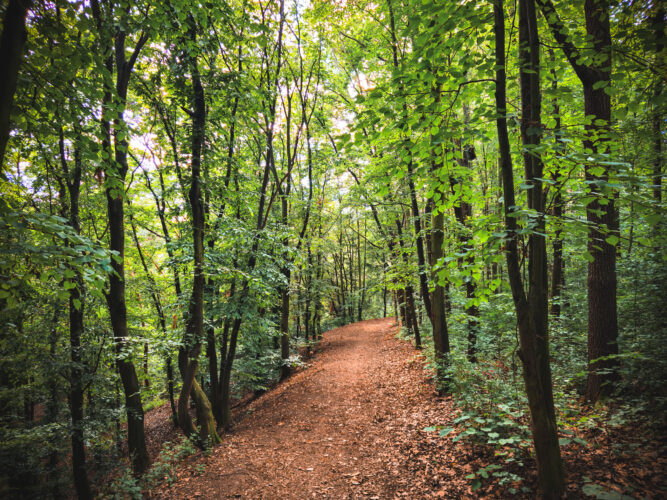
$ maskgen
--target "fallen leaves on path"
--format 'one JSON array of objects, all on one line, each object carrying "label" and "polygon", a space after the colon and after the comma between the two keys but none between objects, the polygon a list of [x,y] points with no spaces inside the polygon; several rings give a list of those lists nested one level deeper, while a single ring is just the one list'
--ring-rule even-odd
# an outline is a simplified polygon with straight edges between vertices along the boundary
[{"label": "fallen leaves on path", "polygon": [[[509,485],[487,484],[474,493],[467,475],[493,462],[493,449],[461,441],[456,443],[423,430],[427,426],[439,424],[453,427],[457,412],[450,397],[438,397],[423,366],[423,359],[410,344],[395,338],[396,330],[389,318],[352,324],[327,332],[309,366],[245,407],[234,428],[210,454],[199,453],[182,464],[174,484],[149,493],[152,498],[330,498],[334,499],[507,498]],[[577,470],[569,488],[569,498],[586,497],[581,491],[583,474],[595,479],[597,469],[612,471],[608,466],[609,456],[575,457],[565,452],[566,466],[571,463],[580,468],[590,466],[590,470]],[[535,489],[534,465],[528,463],[522,472],[533,493],[525,493],[525,498],[533,498]],[[614,473],[637,476],[635,462],[614,460],[620,466]],[[656,459],[659,468],[665,463]]]}]

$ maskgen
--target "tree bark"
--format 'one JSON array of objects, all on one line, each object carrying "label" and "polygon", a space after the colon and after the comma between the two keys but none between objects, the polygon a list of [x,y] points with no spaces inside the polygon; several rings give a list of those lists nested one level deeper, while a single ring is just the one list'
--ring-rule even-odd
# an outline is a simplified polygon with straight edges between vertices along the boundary
[{"label": "tree bark", "polygon": [[[618,335],[617,300],[616,247],[606,241],[609,235],[618,235],[619,224],[614,195],[605,193],[606,188],[602,187],[609,179],[610,167],[597,162],[585,171],[586,180],[594,191],[595,198],[587,207],[587,220],[589,224],[588,251],[592,258],[588,266],[588,351],[589,373],[587,381],[587,398],[594,402],[610,392],[618,378],[617,341]],[[609,6],[605,0],[585,0],[584,7],[587,34],[592,41],[596,56],[588,66],[581,64],[578,49],[572,44],[551,0],[538,0],[553,35],[582,83],[584,98],[584,110],[586,117],[584,148],[594,156],[607,154],[611,118],[611,97],[604,91],[611,85],[611,43]]]},{"label": "tree bark", "polygon": [[496,93],[497,125],[503,180],[505,223],[508,234],[506,249],[508,272],[518,322],[520,349],[525,384],[531,415],[531,426],[535,448],[540,494],[547,499],[560,499],[564,492],[564,482],[553,400],[548,351],[548,315],[546,265],[546,244],[544,236],[537,233],[544,233],[543,199],[541,181],[542,163],[535,149],[540,140],[539,44],[534,0],[519,0],[519,54],[522,106],[521,128],[526,174],[526,179],[532,186],[528,193],[529,208],[534,209],[539,217],[538,226],[529,238],[529,289],[526,295],[519,265],[519,256],[517,244],[517,222],[511,211],[515,208],[513,170],[506,121],[506,84],[505,67],[504,16],[502,1],[494,4],[494,28],[496,39]]},{"label": "tree bark", "polygon": [[[124,219],[124,193],[125,179],[128,168],[127,157],[128,142],[125,136],[126,127],[123,114],[125,108],[129,81],[135,61],[148,39],[147,35],[141,33],[129,59],[126,58],[126,33],[119,30],[114,34],[113,49],[105,38],[101,38],[100,45],[108,54],[104,61],[106,71],[113,75],[115,59],[116,79],[115,96],[109,87],[105,84],[102,108],[102,149],[108,154],[109,160],[105,172],[105,189],[109,227],[109,249],[117,254],[111,260],[112,272],[109,279],[109,291],[106,297],[113,331],[116,354],[116,364],[124,390],[127,416],[128,438],[128,445],[133,472],[138,476],[148,469],[149,459],[146,447],[144,429],[144,415],[139,383],[134,364],[131,359],[131,348],[128,342],[127,314],[124,271],[125,232]],[[105,37],[106,27],[98,0],[91,0],[91,6],[100,36]],[[114,145],[112,156],[111,137],[111,126],[108,116],[109,108],[114,110]],[[114,14],[110,10],[109,17]]]},{"label": "tree bark", "polygon": [[[432,307],[433,335],[434,350],[437,358],[443,363],[450,350],[446,313],[445,300],[445,288],[438,283],[437,273],[434,273],[433,278],[435,282],[433,294]],[[436,262],[443,257],[444,233],[444,214],[438,208],[432,218],[432,232],[431,237],[433,261]]]},{"label": "tree bark", "polygon": [[[192,212],[192,219],[194,258],[194,272],[188,319],[185,331],[184,348],[187,355],[183,372],[183,383],[178,404],[178,420],[181,427],[188,436],[196,432],[188,411],[190,394],[192,396],[196,406],[200,443],[205,446],[222,442],[217,433],[211,405],[205,393],[196,381],[196,377],[203,334],[203,310],[205,281],[204,274],[204,235],[206,219],[201,185],[201,153],[205,135],[206,112],[204,91],[201,82],[196,56],[191,56],[189,60],[193,88],[192,105],[192,146],[190,191],[188,195]],[[193,26],[191,35],[196,43],[196,36]]]},{"label": "tree bark", "polygon": [[[564,188],[564,184],[561,180],[559,170],[556,166],[552,176],[554,193],[552,202],[554,222],[556,226],[552,248],[553,252],[551,280],[551,314],[556,319],[560,318],[562,308],[561,303],[562,299],[561,296],[565,281],[564,270],[562,224],[562,220],[564,213],[564,206],[562,194]],[[553,111],[555,122],[555,147],[558,155],[565,154],[565,145],[562,140],[561,119],[560,108],[558,98],[553,98]],[[552,67],[552,89],[557,92],[558,86],[556,71]],[[553,64],[553,50],[549,52]]]},{"label": "tree bark", "polygon": [[[72,365],[70,369],[70,382],[69,403],[72,426],[71,436],[73,477],[78,499],[89,499],[93,497],[87,473],[84,431],[84,389],[83,385],[84,365],[81,355],[81,338],[84,332],[84,307],[83,278],[80,271],[74,270],[75,275],[72,280],[76,286],[69,291],[69,320],[70,358]],[[62,174],[69,196],[69,223],[77,234],[81,232],[79,203],[82,172],[81,152],[79,146],[79,137],[75,138],[73,170],[69,168],[65,147],[64,131],[60,128],[59,147]]]},{"label": "tree bark", "polygon": [[0,78],[0,176],[4,162],[4,158],[10,131],[10,119],[13,101],[17,83],[19,70],[23,55],[23,50],[27,37],[25,22],[27,13],[32,4],[32,0],[9,0],[5,11],[2,34],[0,40],[0,66],[3,70],[4,77]]},{"label": "tree bark", "polygon": [[[472,264],[473,258],[472,254],[473,248],[469,245],[470,238],[466,233],[466,227],[468,218],[472,217],[472,205],[466,201],[460,199],[458,206],[454,206],[454,210],[455,216],[461,226],[459,234],[459,239],[463,248],[467,255],[459,261],[468,265]],[[477,347],[477,335],[479,328],[479,310],[476,304],[466,305],[468,343],[467,341],[467,358],[472,364],[477,361],[476,353]],[[466,297],[469,301],[475,298],[477,286],[472,275],[466,277]],[[458,162],[463,167],[469,170],[470,166],[469,149],[464,146],[462,149],[462,157]],[[462,186],[460,181],[450,177],[451,186],[453,191],[456,184]],[[456,141],[458,146],[460,142]],[[461,199],[463,194],[461,190]]]}]

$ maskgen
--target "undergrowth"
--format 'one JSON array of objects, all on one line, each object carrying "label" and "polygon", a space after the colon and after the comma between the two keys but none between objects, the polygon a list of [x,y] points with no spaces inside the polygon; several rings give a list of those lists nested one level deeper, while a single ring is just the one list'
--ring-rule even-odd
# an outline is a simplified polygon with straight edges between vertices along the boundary
[{"label": "undergrowth", "polygon": [[[197,436],[193,434],[191,438],[182,437],[176,443],[168,442],[163,443],[160,455],[146,474],[138,478],[133,475],[130,468],[126,467],[117,479],[110,485],[109,490],[101,496],[115,500],[136,499],[143,499],[144,493],[162,484],[170,485],[177,479],[176,473],[179,469],[179,464],[187,458],[193,455],[198,451],[197,443]],[[196,475],[203,474],[205,465],[201,464],[196,464],[190,467]],[[211,450],[210,445],[205,450]]]}]

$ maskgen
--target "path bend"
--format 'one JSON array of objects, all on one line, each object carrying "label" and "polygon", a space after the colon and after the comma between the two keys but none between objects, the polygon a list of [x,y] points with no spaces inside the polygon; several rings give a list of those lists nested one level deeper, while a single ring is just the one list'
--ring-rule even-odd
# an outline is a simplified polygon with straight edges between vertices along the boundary
[{"label": "path bend", "polygon": [[414,498],[418,486],[418,498],[443,497],[439,491],[444,477],[432,477],[425,490],[423,481],[412,481],[409,444],[429,439],[420,429],[443,419],[443,413],[450,413],[450,401],[433,398],[433,388],[426,377],[421,356],[406,342],[397,340],[393,318],[364,321],[344,326],[325,333],[317,353],[308,366],[251,404],[229,434],[210,456],[197,459],[206,466],[202,475],[185,475],[170,487],[154,493],[156,498],[289,498]]}]

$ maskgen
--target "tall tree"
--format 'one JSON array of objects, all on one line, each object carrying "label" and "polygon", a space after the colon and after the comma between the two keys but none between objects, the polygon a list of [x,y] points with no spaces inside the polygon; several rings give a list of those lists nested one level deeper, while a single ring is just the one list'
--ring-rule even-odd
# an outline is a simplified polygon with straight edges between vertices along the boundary
[{"label": "tall tree", "polygon": [[[69,403],[72,425],[71,441],[72,445],[72,462],[73,474],[77,497],[81,500],[93,498],[86,465],[86,458],[84,434],[84,385],[83,380],[85,365],[82,360],[81,351],[81,338],[84,332],[84,300],[83,277],[80,269],[74,269],[72,281],[75,285],[69,292],[69,324],[70,358],[71,362]],[[71,166],[66,150],[64,129],[60,128],[59,145],[59,153],[62,172],[58,183],[66,185],[69,205],[62,196],[63,213],[66,213],[73,230],[78,234],[81,232],[80,215],[80,199],[82,172],[81,131],[76,126],[74,141],[73,161]]]},{"label": "tall tree", "polygon": [[[105,172],[107,211],[109,230],[109,249],[116,254],[112,260],[113,271],[110,275],[110,286],[106,297],[110,315],[117,355],[116,364],[123,386],[127,411],[128,433],[128,444],[133,470],[137,475],[146,471],[149,465],[149,458],[146,447],[144,428],[144,415],[139,382],[129,351],[127,317],[125,270],[125,237],[124,194],[125,180],[128,169],[128,150],[127,127],[124,116],[130,79],[135,64],[140,52],[148,40],[148,34],[141,31],[128,59],[126,45],[128,34],[124,25],[128,20],[127,11],[122,11],[118,22],[112,23],[114,16],[119,14],[112,3],[104,13],[97,0],[92,0],[92,8],[97,24],[104,61],[105,83],[101,122],[102,128],[102,149],[108,159]],[[115,88],[110,81],[115,69],[116,79]],[[113,124],[113,143],[112,138],[112,120]]]},{"label": "tall tree", "polygon": [[526,181],[532,187],[528,191],[528,207],[535,211],[537,220],[529,235],[528,293],[525,292],[520,270],[513,170],[506,118],[507,114],[504,9],[501,1],[494,3],[494,17],[496,73],[496,89],[495,93],[500,159],[503,181],[505,222],[507,234],[506,255],[509,277],[517,318],[523,374],[531,415],[531,426],[535,448],[540,492],[545,498],[560,499],[564,491],[564,478],[557,433],[557,425],[554,407],[548,345],[547,263],[544,230],[544,200],[542,192],[542,164],[539,152],[541,130],[540,111],[541,106],[538,32],[534,0],[519,0],[519,55],[522,105],[521,130]]},{"label": "tall tree", "polygon": [[617,370],[618,338],[616,248],[613,242],[617,237],[619,226],[615,197],[608,185],[612,171],[604,159],[609,152],[611,116],[611,100],[610,95],[612,59],[609,5],[606,0],[584,0],[584,10],[587,34],[592,43],[592,53],[583,54],[573,43],[551,0],[538,0],[552,33],[582,84],[584,96],[584,111],[586,116],[584,148],[593,156],[593,161],[586,168],[586,180],[593,190],[594,198],[587,207],[586,214],[589,224],[588,251],[592,258],[588,266],[588,352],[589,372],[587,382],[587,398],[594,402],[603,394],[608,394],[618,376]]},{"label": "tall tree", "polygon": [[[190,52],[184,59],[191,76],[192,84],[192,131],[190,187],[188,195],[191,209],[193,238],[194,273],[185,334],[182,365],[183,382],[178,404],[178,423],[188,436],[196,431],[189,414],[189,397],[192,396],[195,402],[199,429],[199,438],[202,445],[216,444],[222,441],[217,433],[211,405],[209,399],[196,381],[196,377],[202,345],[204,317],[204,289],[205,285],[204,268],[204,246],[205,214],[201,183],[201,172],[202,150],[205,138],[206,110],[205,97],[196,56]],[[193,43],[197,43],[195,20],[190,18],[189,38]]]}]

